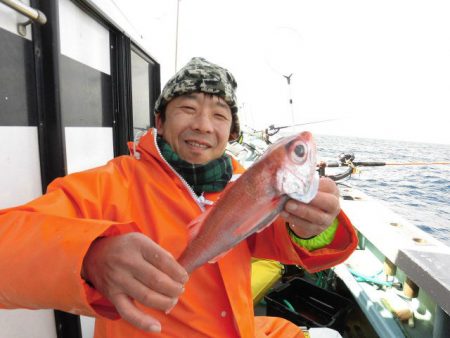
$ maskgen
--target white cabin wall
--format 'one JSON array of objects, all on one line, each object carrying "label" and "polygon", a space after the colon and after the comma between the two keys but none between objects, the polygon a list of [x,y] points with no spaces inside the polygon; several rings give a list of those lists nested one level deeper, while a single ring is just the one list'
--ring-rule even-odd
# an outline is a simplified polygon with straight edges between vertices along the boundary
[{"label": "white cabin wall", "polygon": [[[17,31],[17,24],[26,21],[28,19],[0,2],[0,46],[7,44],[10,49],[4,49],[0,57],[0,101],[0,114],[4,114],[0,119],[0,209],[22,204],[40,196],[42,192],[37,127],[34,123],[25,121],[19,117],[29,114],[26,110],[28,99],[26,95],[26,86],[27,72],[33,72],[33,69],[21,69],[10,77],[9,68],[16,64],[12,61],[22,52],[12,49],[22,45],[21,41],[28,47],[32,40],[30,26],[27,27],[27,33],[25,37],[21,37]],[[53,310],[8,310],[0,309],[0,338],[56,338],[55,320]],[[29,0],[23,0],[24,4],[29,5]]]},{"label": "white cabin wall", "polygon": [[0,161],[1,165],[0,184],[0,209],[11,207],[22,204],[40,196],[42,192],[37,126],[0,126]]},{"label": "white cabin wall", "polygon": [[175,65],[177,9],[178,0],[148,0],[144,1],[136,0],[88,0],[88,2],[128,36],[140,47],[160,64],[161,74],[161,86],[175,73]]},{"label": "white cabin wall", "polygon": [[65,127],[66,154],[67,170],[68,174],[85,170],[103,165],[114,157],[113,146],[113,133],[112,128],[98,127]]},{"label": "white cabin wall", "polygon": [[[0,209],[19,205],[27,202],[41,195],[42,193],[37,131],[37,127],[33,126],[0,126],[0,161],[1,165],[0,184],[1,189],[0,196]],[[28,338],[32,337],[39,338],[56,338],[56,334],[54,314],[52,310],[21,310],[0,310],[0,338]]]},{"label": "white cabin wall", "polygon": [[59,5],[60,42],[61,54],[65,55],[79,62],[110,75],[110,47],[109,30],[87,15],[77,6],[69,0],[60,0]]},{"label": "white cabin wall", "polygon": [[[110,41],[109,30],[84,12],[69,0],[59,0],[60,50],[62,54],[93,70],[110,75]],[[88,169],[102,165],[114,157],[113,144],[113,134],[112,127],[99,125],[98,121],[94,122],[90,121],[87,125],[64,125],[67,173],[71,173]],[[72,110],[69,112],[64,110],[64,98],[69,96],[63,96],[63,107],[62,112],[64,116],[73,115]],[[99,113],[92,107],[91,116]],[[73,95],[77,89],[70,87],[66,90],[72,90]],[[70,79],[62,79],[62,81],[70,81]],[[66,76],[71,76],[69,71]],[[94,89],[95,84],[91,83]]]},{"label": "white cabin wall", "polygon": [[53,310],[0,310],[0,338],[57,338]]}]

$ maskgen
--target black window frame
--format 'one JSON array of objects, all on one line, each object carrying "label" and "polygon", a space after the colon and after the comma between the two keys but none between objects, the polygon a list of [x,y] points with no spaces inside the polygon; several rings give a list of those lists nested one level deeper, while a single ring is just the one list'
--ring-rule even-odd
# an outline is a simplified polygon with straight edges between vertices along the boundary
[{"label": "black window frame", "polygon": [[[155,121],[154,110],[156,101],[161,91],[160,76],[160,65],[152,58],[143,51],[139,46],[132,42],[131,45],[131,51],[135,53],[148,63],[149,65],[148,69],[150,93],[149,94],[149,115],[150,127],[155,127]],[[152,70],[151,67],[155,67]],[[152,74],[154,75],[152,78]],[[131,58],[131,52],[130,55]],[[131,96],[132,99],[132,93]]]},{"label": "black window frame", "polygon": [[[43,191],[55,178],[67,175],[64,132],[61,112],[60,79],[59,1],[31,0],[29,4],[45,13],[48,19],[46,25],[34,25],[32,30],[36,81],[39,149],[41,172],[41,180]],[[129,154],[127,142],[133,140],[133,129],[131,91],[131,49],[156,66],[153,73],[154,77],[148,80],[155,101],[160,91],[160,65],[89,4],[81,0],[70,0],[89,15],[108,29],[110,33],[110,51],[113,109],[113,138],[114,156]],[[58,338],[82,338],[82,333],[80,317],[63,311],[55,310],[56,333]],[[154,125],[153,113],[150,113],[151,120],[151,124]],[[151,112],[155,102],[151,102],[150,112]]]}]

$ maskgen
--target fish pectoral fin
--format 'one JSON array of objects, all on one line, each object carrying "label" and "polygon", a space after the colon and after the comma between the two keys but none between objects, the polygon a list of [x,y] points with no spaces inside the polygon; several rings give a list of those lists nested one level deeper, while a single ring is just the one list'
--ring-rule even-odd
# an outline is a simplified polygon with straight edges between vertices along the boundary
[{"label": "fish pectoral fin", "polygon": [[188,233],[189,237],[189,242],[194,238],[196,237],[202,227],[203,223],[203,222],[206,217],[210,212],[211,208],[209,208],[209,209],[201,214],[190,222],[187,226]]},{"label": "fish pectoral fin", "polygon": [[258,233],[259,233],[266,229],[269,225],[270,227],[270,224],[274,221],[276,217],[275,218],[268,222],[268,224],[260,228],[255,232]]},{"label": "fish pectoral fin", "polygon": [[254,210],[258,210],[249,217],[234,231],[235,235],[244,235],[248,236],[254,233],[262,230],[272,223],[276,218],[279,214],[287,199],[285,198],[276,198],[269,203]]}]

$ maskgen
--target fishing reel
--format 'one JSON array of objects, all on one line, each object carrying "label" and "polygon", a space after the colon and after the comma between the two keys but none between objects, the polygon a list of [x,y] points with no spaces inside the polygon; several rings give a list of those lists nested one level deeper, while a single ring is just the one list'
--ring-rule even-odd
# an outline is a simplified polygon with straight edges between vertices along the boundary
[{"label": "fishing reel", "polygon": [[348,165],[348,163],[352,163],[355,158],[354,154],[352,153],[341,153],[338,157],[339,160],[342,165]]},{"label": "fishing reel", "polygon": [[267,128],[265,129],[265,133],[269,136],[273,136],[279,132],[281,128],[282,127],[275,127],[273,124],[271,125]]},{"label": "fishing reel", "polygon": [[[329,178],[335,181],[338,181],[350,176],[355,173],[358,173],[359,171],[353,161],[354,161],[355,157],[353,153],[341,153],[338,157],[339,162],[320,162],[318,166],[318,171],[320,176],[324,176]],[[348,168],[344,172],[334,175],[326,175],[325,170],[326,167],[342,167],[344,166]]]}]

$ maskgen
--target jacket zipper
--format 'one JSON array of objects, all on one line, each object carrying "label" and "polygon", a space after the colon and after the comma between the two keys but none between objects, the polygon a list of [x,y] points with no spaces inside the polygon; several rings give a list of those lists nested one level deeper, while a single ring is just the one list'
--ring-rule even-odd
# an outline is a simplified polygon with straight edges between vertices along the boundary
[{"label": "jacket zipper", "polygon": [[156,129],[154,132],[154,140],[155,146],[161,158],[167,165],[176,175],[182,182],[202,212],[204,212],[205,208],[200,199],[197,195],[182,176],[172,167],[162,155],[162,154],[158,146],[156,140],[157,136]]}]

